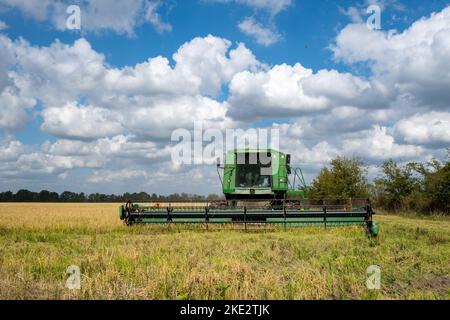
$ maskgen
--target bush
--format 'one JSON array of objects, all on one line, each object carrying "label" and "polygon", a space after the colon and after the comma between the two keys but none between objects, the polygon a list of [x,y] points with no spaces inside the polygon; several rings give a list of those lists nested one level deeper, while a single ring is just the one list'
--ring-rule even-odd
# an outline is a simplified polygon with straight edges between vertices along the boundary
[{"label": "bush", "polygon": [[448,162],[444,165],[434,159],[426,165],[418,165],[417,170],[422,176],[424,202],[423,203],[422,211],[435,212],[442,212],[450,215],[450,163]]},{"label": "bush", "polygon": [[378,191],[376,200],[376,204],[390,210],[399,210],[410,209],[409,205],[410,201],[409,197],[415,192],[419,191],[420,185],[419,179],[415,173],[414,166],[413,164],[407,164],[403,166],[396,163],[392,160],[387,160],[381,167],[383,174],[382,178],[375,179],[374,183]]},{"label": "bush", "polygon": [[339,157],[331,161],[331,169],[324,167],[312,183],[310,193],[312,198],[329,198],[333,197],[346,198],[364,198],[369,196],[369,187],[367,179],[367,171],[363,166],[363,162],[358,158],[348,159],[344,157]]},{"label": "bush", "polygon": [[374,194],[376,205],[384,208],[388,210],[399,211],[416,211],[424,213],[439,213],[450,214],[450,163],[448,162],[444,165],[440,162],[436,160],[432,160],[425,164],[412,162],[404,165],[400,165],[389,159],[382,166],[383,177],[375,179]]}]

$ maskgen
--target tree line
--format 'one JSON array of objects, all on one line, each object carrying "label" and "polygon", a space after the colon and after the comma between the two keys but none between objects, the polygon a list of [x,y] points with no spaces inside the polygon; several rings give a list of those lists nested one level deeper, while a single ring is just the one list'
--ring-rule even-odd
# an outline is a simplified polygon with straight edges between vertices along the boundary
[{"label": "tree line", "polygon": [[331,167],[324,167],[313,181],[309,190],[309,197],[316,198],[338,197],[343,198],[369,198],[375,207],[390,211],[417,212],[425,214],[436,213],[450,214],[450,161],[442,162],[434,159],[425,163],[411,162],[401,164],[391,160],[385,161],[380,168],[381,174],[370,184],[367,178],[367,169],[359,158],[351,158],[339,157],[331,161]]},{"label": "tree line", "polygon": [[95,193],[89,194],[66,191],[59,194],[58,193],[45,190],[38,192],[33,192],[25,189],[21,189],[14,193],[10,191],[2,192],[0,194],[0,202],[125,202],[129,200],[136,201],[157,201],[170,200],[174,201],[179,200],[196,200],[219,199],[222,197],[215,194],[211,194],[207,196],[183,193],[179,194],[177,193],[166,195],[149,194],[145,192],[133,193],[125,193],[120,195]]}]

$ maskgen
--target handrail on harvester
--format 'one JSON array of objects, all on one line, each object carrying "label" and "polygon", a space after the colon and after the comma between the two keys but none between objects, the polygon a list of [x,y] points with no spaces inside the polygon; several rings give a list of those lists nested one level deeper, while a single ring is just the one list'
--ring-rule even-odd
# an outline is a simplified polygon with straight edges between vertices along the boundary
[{"label": "handrail on harvester", "polygon": [[303,173],[300,167],[298,167],[294,169],[294,179],[292,184],[291,189],[295,190],[296,188],[296,179],[297,177],[300,182],[301,186],[304,189],[308,188],[307,187],[303,174]]}]

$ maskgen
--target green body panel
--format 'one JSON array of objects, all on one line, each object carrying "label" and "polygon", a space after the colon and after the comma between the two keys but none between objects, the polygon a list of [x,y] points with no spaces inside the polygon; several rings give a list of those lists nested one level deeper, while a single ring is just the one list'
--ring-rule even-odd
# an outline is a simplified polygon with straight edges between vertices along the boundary
[{"label": "green body panel", "polygon": [[124,219],[123,210],[124,212],[124,208],[121,204],[121,206],[119,206],[119,216],[120,220],[123,220]]},{"label": "green body panel", "polygon": [[[286,156],[284,153],[271,149],[238,149],[228,151],[226,155],[225,160],[223,179],[223,193],[228,196],[239,195],[270,195],[268,196],[282,195],[286,194],[288,190],[288,167],[286,161]],[[237,159],[239,154],[245,154],[248,153],[271,153],[272,180],[271,185],[273,186],[266,188],[242,188],[236,186],[236,177]],[[252,189],[253,193],[249,190]]]},{"label": "green body panel", "polygon": [[225,194],[229,194],[235,192],[236,186],[235,188],[236,176],[235,172],[236,166],[235,162],[236,157],[234,152],[230,151],[226,153],[226,155],[224,171],[223,178],[223,193]]},{"label": "green body panel", "polygon": [[379,227],[377,223],[373,222],[372,223],[372,224],[369,230],[371,235],[374,237],[377,237],[379,232]]}]

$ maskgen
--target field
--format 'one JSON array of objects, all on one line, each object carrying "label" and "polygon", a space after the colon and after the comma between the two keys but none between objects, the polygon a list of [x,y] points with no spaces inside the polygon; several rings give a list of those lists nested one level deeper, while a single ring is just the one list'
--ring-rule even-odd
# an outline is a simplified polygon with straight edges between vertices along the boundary
[{"label": "field", "polygon": [[[18,204],[2,203],[0,207],[0,299],[450,299],[450,219],[437,217],[428,219],[376,214],[375,219],[380,225],[380,236],[376,239],[369,239],[361,227],[317,228],[265,229],[255,228],[246,233],[236,228],[211,228],[207,230],[202,226],[123,226],[117,215],[118,204]],[[366,268],[371,265],[381,266],[381,290],[367,290],[366,285]],[[81,290],[66,289],[66,267],[77,264],[81,270]]]}]

